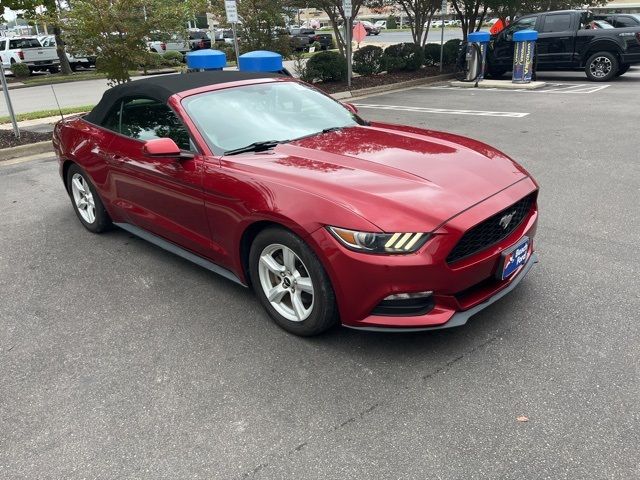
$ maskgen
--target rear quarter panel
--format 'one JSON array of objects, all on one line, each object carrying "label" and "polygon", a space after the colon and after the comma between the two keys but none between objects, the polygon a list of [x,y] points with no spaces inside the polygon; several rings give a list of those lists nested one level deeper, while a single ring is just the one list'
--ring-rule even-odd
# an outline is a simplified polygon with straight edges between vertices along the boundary
[{"label": "rear quarter panel", "polygon": [[53,143],[59,162],[61,176],[64,176],[63,171],[65,164],[70,161],[79,165],[84,171],[88,173],[113,221],[117,221],[119,217],[111,204],[114,200],[113,190],[110,186],[109,169],[103,153],[107,150],[115,135],[107,130],[98,127],[78,117],[64,119],[57,123],[54,129]]}]

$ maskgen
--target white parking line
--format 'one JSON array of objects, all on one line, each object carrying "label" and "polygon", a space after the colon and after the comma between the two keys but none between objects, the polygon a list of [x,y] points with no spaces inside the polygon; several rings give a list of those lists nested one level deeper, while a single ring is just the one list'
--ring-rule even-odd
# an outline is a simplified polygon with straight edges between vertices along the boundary
[{"label": "white parking line", "polygon": [[421,87],[415,87],[421,89],[446,90],[465,90],[474,92],[494,92],[499,91],[533,93],[569,94],[589,94],[597,92],[612,86],[610,84],[593,86],[589,84],[570,84],[548,83],[547,86],[540,89],[531,90],[527,89],[508,89],[508,90],[497,88],[466,88],[443,85],[439,86]]},{"label": "white parking line", "polygon": [[530,114],[528,113],[510,112],[488,111],[467,110],[434,108],[387,105],[365,104],[354,104],[359,108],[390,110],[405,111],[425,113],[436,114],[461,115],[488,116],[514,118],[521,118]]}]

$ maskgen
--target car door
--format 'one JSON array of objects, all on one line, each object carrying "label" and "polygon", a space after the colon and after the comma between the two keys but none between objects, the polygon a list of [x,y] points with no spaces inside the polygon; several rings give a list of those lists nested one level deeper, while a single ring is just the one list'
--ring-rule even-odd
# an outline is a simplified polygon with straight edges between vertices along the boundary
[{"label": "car door", "polygon": [[541,70],[551,70],[557,68],[563,68],[571,66],[573,60],[575,36],[578,27],[575,23],[578,17],[568,12],[561,12],[557,13],[549,13],[540,18],[536,29],[539,33],[536,45],[537,68]]},{"label": "car door", "polygon": [[502,69],[511,70],[513,63],[514,46],[513,35],[517,31],[535,28],[537,17],[534,16],[520,18],[499,33],[493,42],[489,54],[489,59],[490,65],[496,69]]},{"label": "car door", "polygon": [[[173,242],[200,255],[207,256],[210,251],[210,233],[205,215],[202,187],[203,157],[196,149],[185,126],[173,111],[166,104],[144,97],[122,100],[113,127],[118,133],[108,147],[108,156],[114,193],[118,207],[125,213],[130,223]],[[165,137],[172,138],[182,150],[191,154],[190,158],[158,158],[145,155],[144,148],[145,141]]]}]

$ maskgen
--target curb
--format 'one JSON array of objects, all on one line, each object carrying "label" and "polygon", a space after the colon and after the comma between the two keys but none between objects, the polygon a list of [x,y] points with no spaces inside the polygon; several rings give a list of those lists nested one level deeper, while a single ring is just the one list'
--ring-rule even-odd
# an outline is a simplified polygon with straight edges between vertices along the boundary
[{"label": "curb", "polygon": [[51,141],[44,141],[35,143],[8,148],[0,149],[0,162],[7,160],[43,153],[53,152],[53,146]]},{"label": "curb", "polygon": [[338,100],[353,98],[379,93],[385,93],[404,89],[427,84],[440,82],[454,78],[456,74],[452,73],[411,80],[402,82],[371,87],[357,90],[338,92],[331,94],[332,97]]}]

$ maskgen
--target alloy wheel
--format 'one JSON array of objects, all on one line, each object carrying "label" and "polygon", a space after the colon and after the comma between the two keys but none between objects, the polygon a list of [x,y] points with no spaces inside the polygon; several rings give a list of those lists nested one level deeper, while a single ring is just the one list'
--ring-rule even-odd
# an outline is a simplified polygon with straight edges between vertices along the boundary
[{"label": "alloy wheel", "polygon": [[597,78],[602,78],[606,76],[611,72],[612,68],[612,63],[610,59],[604,56],[597,56],[591,63],[589,68],[592,75]]},{"label": "alloy wheel", "polygon": [[87,181],[85,179],[81,174],[75,173],[72,177],[71,185],[73,198],[78,211],[83,220],[89,224],[92,224],[96,218],[96,211],[95,202]]},{"label": "alloy wheel", "polygon": [[286,319],[295,322],[301,322],[308,318],[314,307],[314,290],[313,283],[308,270],[300,258],[292,249],[280,244],[271,244],[264,248],[260,255],[258,269],[260,284],[267,299],[273,308]]}]

